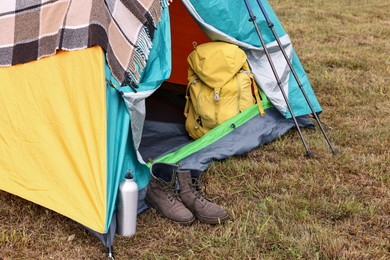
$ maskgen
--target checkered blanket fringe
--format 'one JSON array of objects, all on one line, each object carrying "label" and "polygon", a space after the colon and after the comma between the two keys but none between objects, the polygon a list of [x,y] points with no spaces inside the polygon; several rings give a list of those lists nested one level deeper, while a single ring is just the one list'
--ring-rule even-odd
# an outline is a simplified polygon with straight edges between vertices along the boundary
[{"label": "checkered blanket fringe", "polygon": [[28,62],[53,55],[59,50],[78,50],[98,45],[105,49],[107,62],[115,78],[123,85],[133,83],[137,84],[140,79],[140,73],[145,67],[152,43],[156,26],[161,17],[162,9],[167,7],[172,0],[28,0],[8,0],[0,5],[0,66],[4,67]]}]

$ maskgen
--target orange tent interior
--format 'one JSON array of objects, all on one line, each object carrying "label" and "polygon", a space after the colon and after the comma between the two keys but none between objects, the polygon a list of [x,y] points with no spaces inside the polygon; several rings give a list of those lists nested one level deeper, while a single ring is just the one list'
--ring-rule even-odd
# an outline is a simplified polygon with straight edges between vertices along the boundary
[{"label": "orange tent interior", "polygon": [[211,41],[199,27],[181,2],[182,1],[174,1],[170,4],[169,9],[171,22],[172,52],[172,72],[170,78],[166,81],[177,84],[187,85],[187,72],[188,68],[187,57],[194,48],[193,42],[199,44]]}]

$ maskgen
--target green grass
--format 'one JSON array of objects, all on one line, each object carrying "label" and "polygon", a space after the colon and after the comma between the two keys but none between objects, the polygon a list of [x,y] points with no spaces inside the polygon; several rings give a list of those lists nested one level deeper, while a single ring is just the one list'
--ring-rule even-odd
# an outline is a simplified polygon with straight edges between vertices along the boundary
[{"label": "green grass", "polygon": [[[390,5],[388,1],[343,0],[337,1],[308,0],[282,1],[272,0],[270,2],[291,39],[323,108],[321,116],[325,129],[338,152],[337,156],[332,155],[319,129],[302,130],[314,155],[311,159],[304,158],[304,149],[296,131],[292,131],[276,141],[261,147],[245,155],[214,163],[204,176],[208,194],[231,213],[231,220],[224,225],[210,226],[195,222],[192,226],[180,226],[163,219],[152,210],[139,216],[136,236],[129,238],[115,237],[115,251],[118,259],[390,259],[390,64]],[[0,192],[0,259],[105,259],[104,248],[100,241],[71,220],[46,209],[4,192]]]}]

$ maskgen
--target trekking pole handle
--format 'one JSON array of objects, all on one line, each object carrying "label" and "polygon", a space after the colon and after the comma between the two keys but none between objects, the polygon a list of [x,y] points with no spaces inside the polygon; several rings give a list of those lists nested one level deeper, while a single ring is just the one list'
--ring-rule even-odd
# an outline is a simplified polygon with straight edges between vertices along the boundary
[{"label": "trekking pole handle", "polygon": [[262,0],[257,0],[257,2],[260,8],[262,13],[263,13],[264,18],[265,18],[267,23],[270,28],[272,28],[274,25],[271,21],[261,1]]}]

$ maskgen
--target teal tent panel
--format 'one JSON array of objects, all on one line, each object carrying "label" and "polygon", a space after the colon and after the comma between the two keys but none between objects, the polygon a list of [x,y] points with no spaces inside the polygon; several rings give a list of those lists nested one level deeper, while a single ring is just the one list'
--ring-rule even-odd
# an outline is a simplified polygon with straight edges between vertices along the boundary
[{"label": "teal tent panel", "polygon": [[[108,83],[106,92],[107,106],[107,190],[107,211],[106,232],[111,224],[113,214],[115,210],[118,188],[125,175],[127,170],[131,170],[140,190],[146,187],[150,177],[148,168],[145,164],[141,164],[138,160],[133,140],[133,134],[130,128],[131,122],[131,117],[127,106],[120,92],[134,92],[129,86],[121,86],[112,75],[106,62],[105,67],[105,76]],[[137,91],[144,91],[153,90],[160,86],[163,81],[170,76],[171,68],[171,54],[169,16],[168,8],[164,8],[162,15],[161,20],[157,25],[150,54],[149,55],[145,69],[141,72],[141,79]]]},{"label": "teal tent panel", "polygon": [[[140,189],[144,188],[147,184],[149,180],[148,168],[144,165],[140,164],[135,153],[130,127],[130,116],[126,105],[119,91],[111,87],[107,84],[106,96],[107,108],[107,203],[107,211],[106,232],[111,224],[113,213],[115,209],[118,188],[128,169],[133,173],[134,178]],[[118,84],[111,74],[106,63],[106,79],[115,84]]]},{"label": "teal tent panel", "polygon": [[[118,92],[108,85],[106,89],[107,117],[107,191],[107,214],[105,231],[107,232],[108,228],[111,223],[113,213],[115,209],[115,202],[117,195],[117,191],[123,172],[122,168],[124,167],[124,156],[126,152],[126,147],[129,129],[130,118],[125,105],[121,99],[122,99]],[[107,64],[106,67],[106,78],[110,79],[107,75]],[[115,80],[112,77],[111,80]]]},{"label": "teal tent panel", "polygon": [[[294,114],[298,116],[302,115],[311,114],[312,112],[310,108],[307,103],[307,102],[292,73],[290,71],[288,94],[288,99],[294,101],[291,104]],[[294,50],[292,60],[292,64],[299,79],[302,85],[303,89],[311,104],[314,110],[318,113],[322,111],[321,107],[311,86],[310,82],[298,57]],[[291,113],[287,109],[285,116],[287,118],[291,118]]]},{"label": "teal tent panel", "polygon": [[[254,46],[260,47],[260,42],[252,22],[249,22],[249,13],[243,0],[226,0],[222,1],[218,0],[209,1],[187,0],[192,4],[196,11],[203,19],[207,23],[211,25],[220,31],[236,39],[236,40],[250,44]],[[263,31],[262,32],[263,37],[266,44],[275,40],[270,30],[263,30],[268,27],[259,7],[256,0],[248,0],[253,11],[256,15],[256,20],[259,26]],[[267,1],[262,1],[268,15],[273,22],[274,20],[274,27],[277,34],[280,37],[286,34],[276,15],[270,6]]]}]

